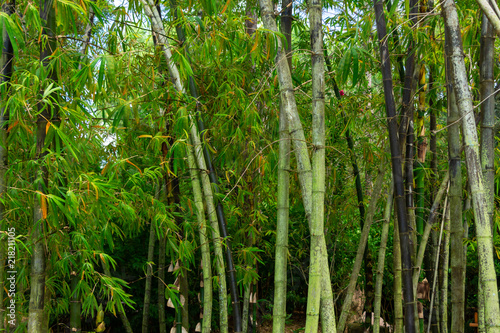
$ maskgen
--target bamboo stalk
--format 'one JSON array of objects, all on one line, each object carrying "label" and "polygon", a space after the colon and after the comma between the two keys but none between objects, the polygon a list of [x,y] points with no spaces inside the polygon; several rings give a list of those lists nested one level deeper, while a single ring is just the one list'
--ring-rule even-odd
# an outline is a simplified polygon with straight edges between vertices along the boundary
[{"label": "bamboo stalk", "polygon": [[403,332],[403,323],[404,321],[402,299],[403,301],[402,290],[401,250],[400,244],[399,231],[397,219],[397,215],[393,217],[395,218],[394,224],[393,247],[393,266],[394,288],[394,308],[395,322],[394,326],[395,332]]},{"label": "bamboo stalk", "polygon": [[[291,139],[293,143],[296,159],[300,186],[307,220],[311,227],[312,215],[312,178],[311,163],[309,157],[308,150],[293,91],[293,86],[290,71],[286,59],[286,55],[283,51],[281,39],[276,39],[278,47],[278,54],[275,62],[276,64],[280,89],[280,97],[287,114]],[[321,294],[321,313],[322,329],[328,332],[336,332],[333,297],[331,285],[326,247],[326,243],[323,240],[320,245],[321,249],[321,253],[325,254],[322,259],[321,267],[322,271]],[[276,33],[277,29],[272,4],[270,0],[260,0],[261,11],[261,15],[265,28]]]},{"label": "bamboo stalk", "polygon": [[392,210],[393,198],[393,188],[392,184],[391,184],[387,198],[386,205],[384,211],[383,224],[381,234],[381,242],[379,247],[378,260],[376,272],[375,297],[374,306],[374,322],[373,333],[379,333],[380,329],[380,315],[382,295],[383,279],[383,275],[385,262],[385,258],[387,246],[387,242],[389,233],[390,219]]},{"label": "bamboo stalk", "polygon": [[200,243],[202,258],[203,286],[203,309],[202,332],[205,333],[211,332],[212,306],[213,291],[212,288],[212,272],[210,254],[209,242],[207,234],[207,226],[205,218],[205,212],[201,187],[199,176],[199,172],[197,168],[194,155],[191,146],[186,147],[187,151],[188,165],[190,173],[191,183],[193,189],[194,201],[196,209],[196,213],[199,230]]},{"label": "bamboo stalk", "polygon": [[[275,280],[273,317],[273,333],[280,333],[285,331],[286,310],[288,243],[289,203],[289,187],[290,177],[289,173],[290,165],[290,137],[288,129],[288,122],[286,113],[282,103],[280,103],[279,134],[279,153],[277,207],[277,229],[276,234],[275,269],[274,282]],[[284,0],[283,5],[286,9],[282,14],[282,31],[287,38],[287,56],[290,73],[292,71],[291,62],[291,22],[292,2],[289,0]],[[243,315],[244,321],[248,321],[248,316]]]},{"label": "bamboo stalk", "polygon": [[443,244],[442,263],[442,267],[440,271],[441,278],[440,313],[440,333],[448,333],[448,273],[449,264],[450,242],[450,212],[449,214],[450,206],[449,202],[445,208],[444,219],[444,232],[445,232]]},{"label": "bamboo stalk", "polygon": [[323,45],[322,22],[322,4],[321,0],[311,0],[309,3],[309,13],[311,48],[312,52],[311,58],[312,66],[312,141],[314,148],[312,152],[312,168],[313,172],[312,187],[312,208],[311,231],[310,260],[308,295],[307,306],[307,316],[305,330],[306,333],[314,333],[318,332],[321,295],[322,266],[322,259],[328,256],[321,244],[325,243],[324,232],[324,209],[325,187],[325,113],[324,115],[325,101],[324,60],[322,47]]},{"label": "bamboo stalk", "polygon": [[149,310],[151,299],[152,277],[153,269],[152,265],[154,260],[154,250],[156,239],[155,229],[153,221],[150,221],[150,226],[147,260],[146,265],[147,265],[146,274],[146,279],[144,297],[144,302],[142,324],[142,333],[147,333],[149,325]]},{"label": "bamboo stalk", "polygon": [[462,179],[461,156],[462,146],[460,136],[459,112],[457,108],[451,73],[451,61],[448,56],[449,52],[449,35],[445,33],[446,68],[448,117],[448,148],[450,180],[450,191],[449,189],[451,231],[450,240],[451,251],[450,255],[451,277],[451,332],[463,333],[465,330],[465,316],[464,312],[465,298],[465,254],[462,250],[463,245],[464,231],[462,213]]},{"label": "bamboo stalk", "polygon": [[471,189],[476,227],[479,260],[480,280],[485,298],[484,316],[488,332],[500,333],[500,310],[496,275],[494,265],[494,260],[492,234],[490,221],[486,203],[487,195],[481,170],[479,154],[479,142],[476,128],[471,94],[463,55],[461,33],[457,11],[453,0],[445,0],[442,7],[442,13],[450,38],[450,57],[452,65],[453,80],[457,106],[462,117],[462,127],[465,144],[466,165]]},{"label": "bamboo stalk", "polygon": [[396,111],[394,98],[391,67],[388,47],[385,17],[383,9],[383,2],[380,0],[374,0],[374,4],[378,37],[380,45],[381,68],[383,79],[384,93],[389,130],[392,164],[392,168],[397,215],[398,220],[401,246],[401,254],[405,309],[405,324],[407,333],[416,333],[415,320],[415,310],[414,293],[412,285],[412,268],[410,242],[406,208],[404,197],[404,190],[401,163],[401,154],[396,117]]}]

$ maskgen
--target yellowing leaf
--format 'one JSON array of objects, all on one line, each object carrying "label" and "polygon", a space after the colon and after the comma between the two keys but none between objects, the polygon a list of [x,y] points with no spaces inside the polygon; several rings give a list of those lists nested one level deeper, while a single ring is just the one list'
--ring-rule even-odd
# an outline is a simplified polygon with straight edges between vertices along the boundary
[{"label": "yellowing leaf", "polygon": [[9,125],[9,126],[7,130],[7,132],[10,132],[12,128],[14,128],[19,122],[17,119],[13,124]]},{"label": "yellowing leaf", "polygon": [[225,10],[226,11],[231,0],[228,0],[225,5],[221,12],[221,14],[224,14]]},{"label": "yellowing leaf", "polygon": [[250,52],[251,53],[257,49],[259,42],[258,34],[256,38],[255,37],[255,42]]},{"label": "yellowing leaf", "polygon": [[152,138],[152,135],[141,135],[139,136],[137,137],[139,138]]},{"label": "yellowing leaf", "polygon": [[142,172],[139,167],[138,167],[127,159],[126,162],[130,164],[136,168],[139,172],[142,176]]},{"label": "yellowing leaf", "polygon": [[43,219],[46,219],[47,217],[47,201],[45,195],[42,194],[41,201],[41,206]]},{"label": "yellowing leaf", "polygon": [[102,171],[101,170],[101,175],[104,175],[108,168],[109,168],[110,162],[108,162],[104,167]]}]

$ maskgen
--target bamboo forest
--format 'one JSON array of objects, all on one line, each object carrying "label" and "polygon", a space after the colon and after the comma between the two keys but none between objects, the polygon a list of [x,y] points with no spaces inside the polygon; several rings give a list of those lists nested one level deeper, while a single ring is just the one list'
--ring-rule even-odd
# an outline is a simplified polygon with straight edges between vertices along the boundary
[{"label": "bamboo forest", "polygon": [[149,333],[218,332],[223,333],[294,332],[500,333],[500,145],[500,40],[500,8],[495,0],[118,0],[0,0],[0,332],[58,333],[75,332]]}]

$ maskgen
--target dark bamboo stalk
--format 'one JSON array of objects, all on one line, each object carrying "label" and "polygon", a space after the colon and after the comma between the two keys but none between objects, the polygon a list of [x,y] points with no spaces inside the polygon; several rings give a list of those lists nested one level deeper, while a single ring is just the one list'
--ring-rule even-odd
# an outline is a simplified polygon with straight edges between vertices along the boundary
[{"label": "dark bamboo stalk", "polygon": [[[399,130],[399,140],[402,147],[405,145],[409,131],[410,120],[413,120],[413,104],[411,100],[413,95],[414,87],[415,56],[414,49],[416,44],[411,36],[408,47],[408,53],[405,65],[405,76],[403,89],[402,108],[402,115]],[[417,22],[418,6],[418,0],[410,0],[410,21],[414,26]]]},{"label": "dark bamboo stalk", "polygon": [[392,169],[394,184],[394,189],[401,245],[402,268],[405,308],[405,324],[407,333],[416,333],[415,322],[415,310],[414,295],[412,285],[412,268],[410,246],[409,231],[407,219],[401,164],[402,164],[400,146],[397,133],[398,132],[396,114],[396,110],[393,92],[393,87],[392,76],[389,52],[387,42],[386,24],[382,0],[374,0],[374,4],[376,19],[377,31],[380,44],[381,68],[383,79],[384,93],[389,130],[389,135],[392,163]]},{"label": "dark bamboo stalk", "polygon": [[463,245],[464,232],[462,214],[462,181],[461,154],[462,146],[460,136],[460,125],[459,121],[460,117],[456,102],[453,86],[451,62],[449,58],[449,34],[445,32],[445,42],[446,68],[448,115],[448,147],[450,179],[449,200],[450,200],[451,242],[450,264],[451,268],[451,332],[463,333],[465,324],[464,312],[465,298],[465,280],[464,251],[461,250]]},{"label": "dark bamboo stalk", "polygon": [[490,216],[490,222],[493,227],[494,209],[494,180],[495,176],[494,163],[494,150],[495,146],[494,137],[495,115],[494,80],[494,63],[495,51],[494,47],[495,39],[493,28],[484,14],[483,16],[481,35],[480,60],[480,81],[481,107],[482,118],[481,125],[481,156],[482,172],[485,180],[487,196],[488,215]]}]

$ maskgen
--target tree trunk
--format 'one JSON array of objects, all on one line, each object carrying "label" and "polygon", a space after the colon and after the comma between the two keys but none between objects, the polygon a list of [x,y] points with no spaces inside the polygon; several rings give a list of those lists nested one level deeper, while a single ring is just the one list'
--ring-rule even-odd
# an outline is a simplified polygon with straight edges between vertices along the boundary
[{"label": "tree trunk", "polygon": [[392,161],[392,170],[395,190],[394,189],[399,227],[401,251],[403,280],[405,309],[405,327],[407,333],[416,333],[415,322],[415,310],[414,295],[412,283],[412,268],[409,232],[404,194],[401,160],[400,145],[398,138],[397,131],[396,110],[394,100],[391,67],[389,53],[386,36],[387,36],[386,29],[385,16],[383,10],[383,2],[380,0],[374,0],[377,29],[380,46],[381,66],[384,88],[384,92],[389,129],[389,133]]},{"label": "tree trunk", "polygon": [[454,1],[450,0],[445,0],[442,12],[445,23],[445,27],[448,31],[450,38],[450,57],[452,65],[453,80],[457,106],[462,117],[462,126],[465,145],[466,162],[469,182],[470,182],[477,236],[480,277],[480,282],[485,300],[484,314],[486,324],[489,328],[488,332],[500,333],[500,313],[496,275],[494,267],[494,260],[492,234],[490,219],[488,214],[487,193],[482,175],[479,154],[479,143],[475,123],[471,92],[470,92],[462,47],[461,32],[457,13]]}]

